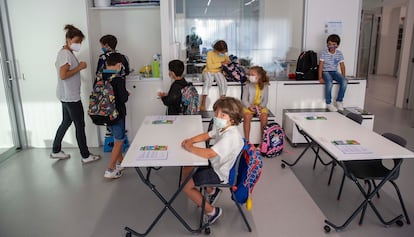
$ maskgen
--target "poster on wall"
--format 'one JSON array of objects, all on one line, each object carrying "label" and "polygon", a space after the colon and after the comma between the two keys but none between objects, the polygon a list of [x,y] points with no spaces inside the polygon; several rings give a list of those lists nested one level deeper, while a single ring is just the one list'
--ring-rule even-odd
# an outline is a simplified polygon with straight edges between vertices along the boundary
[{"label": "poster on wall", "polygon": [[343,23],[344,22],[336,20],[338,21],[329,21],[325,23],[325,34],[327,35],[336,34],[341,36],[343,31]]}]

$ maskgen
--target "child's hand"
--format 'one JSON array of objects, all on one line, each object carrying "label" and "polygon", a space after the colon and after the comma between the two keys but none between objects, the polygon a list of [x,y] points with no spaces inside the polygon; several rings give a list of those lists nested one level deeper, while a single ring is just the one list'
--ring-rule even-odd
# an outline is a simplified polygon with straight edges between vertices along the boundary
[{"label": "child's hand", "polygon": [[159,92],[157,93],[158,97],[163,97],[167,95],[167,93],[163,92]]},{"label": "child's hand", "polygon": [[190,151],[190,149],[192,145],[192,143],[190,139],[186,139],[182,141],[181,145],[185,150]]},{"label": "child's hand", "polygon": [[128,89],[126,89],[128,93],[128,95],[131,95],[131,91]]},{"label": "child's hand", "polygon": [[226,60],[221,62],[223,64],[221,65],[226,65],[230,63],[230,61],[229,60]]},{"label": "child's hand", "polygon": [[86,68],[87,66],[86,62],[82,61],[80,61],[78,66],[80,69],[81,70]]},{"label": "child's hand", "polygon": [[320,76],[319,81],[322,85],[324,82],[324,81],[323,77],[321,77]]},{"label": "child's hand", "polygon": [[251,112],[255,112],[256,107],[253,105],[249,106],[248,108]]}]

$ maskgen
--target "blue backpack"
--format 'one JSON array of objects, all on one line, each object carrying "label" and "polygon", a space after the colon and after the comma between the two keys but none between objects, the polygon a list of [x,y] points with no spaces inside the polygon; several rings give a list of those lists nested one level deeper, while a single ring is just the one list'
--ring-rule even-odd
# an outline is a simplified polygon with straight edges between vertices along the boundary
[{"label": "blue backpack", "polygon": [[284,146],[284,131],[282,127],[277,123],[270,123],[265,126],[263,134],[263,142],[261,145],[261,151],[262,155],[268,158],[272,158],[278,156],[282,153]]},{"label": "blue backpack", "polygon": [[[244,145],[240,154],[241,156],[238,160],[238,164],[233,165],[232,169],[230,170],[229,183],[233,185],[232,188],[234,195],[234,197],[238,203],[243,204],[247,202],[248,196],[252,194],[254,186],[258,181],[261,175],[262,171],[263,164],[260,152],[257,148],[246,139],[244,137]],[[234,180],[236,176],[238,180]]]}]

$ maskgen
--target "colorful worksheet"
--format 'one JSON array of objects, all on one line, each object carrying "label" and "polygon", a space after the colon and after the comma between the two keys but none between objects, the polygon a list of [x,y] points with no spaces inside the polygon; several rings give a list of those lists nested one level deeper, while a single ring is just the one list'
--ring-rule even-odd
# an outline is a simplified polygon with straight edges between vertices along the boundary
[{"label": "colorful worksheet", "polygon": [[332,141],[332,142],[339,150],[345,154],[370,154],[373,152],[369,150],[361,145],[358,141],[354,140],[334,140],[336,141]]},{"label": "colorful worksheet", "polygon": [[173,124],[176,119],[176,116],[158,116],[153,119],[152,124]]},{"label": "colorful worksheet", "polygon": [[158,160],[167,159],[168,157],[168,147],[163,145],[151,145],[147,146],[143,146],[139,148],[137,159],[148,160]]}]

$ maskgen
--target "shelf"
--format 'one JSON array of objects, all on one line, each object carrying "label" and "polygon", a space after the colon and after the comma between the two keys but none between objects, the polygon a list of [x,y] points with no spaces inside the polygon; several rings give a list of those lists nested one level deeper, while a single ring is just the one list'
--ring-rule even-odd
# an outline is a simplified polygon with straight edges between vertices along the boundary
[{"label": "shelf", "polygon": [[161,6],[151,5],[145,5],[141,6],[120,6],[102,7],[91,7],[88,9],[93,10],[120,10],[137,9],[151,9],[158,8]]}]

